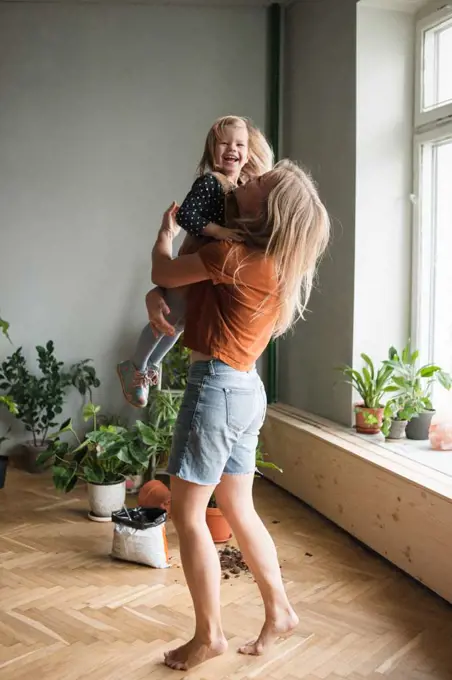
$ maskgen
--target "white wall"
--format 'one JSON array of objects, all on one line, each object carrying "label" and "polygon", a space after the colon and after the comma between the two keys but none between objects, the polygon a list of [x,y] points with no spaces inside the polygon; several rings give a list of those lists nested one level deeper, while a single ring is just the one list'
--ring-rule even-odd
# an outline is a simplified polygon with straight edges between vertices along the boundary
[{"label": "white wall", "polygon": [[408,338],[410,318],[411,253],[412,132],[414,64],[414,16],[404,12],[366,7],[358,3],[357,10],[357,156],[355,264],[354,360],[359,363],[359,354],[364,351],[379,360],[385,358],[390,345],[402,346]]},{"label": "white wall", "polygon": [[[2,3],[0,7],[0,185],[1,225],[0,268],[1,314],[11,322],[12,339],[29,351],[37,344],[53,338],[60,358],[69,362],[85,357],[93,357],[103,383],[98,399],[105,407],[117,411],[123,402],[115,372],[115,363],[128,355],[145,321],[144,295],[150,284],[150,252],[162,212],[173,199],[181,200],[191,184],[207,130],[217,116],[232,113],[251,116],[260,125],[264,125],[266,74],[266,10],[257,8],[222,8],[135,6],[108,4],[40,4]],[[1,342],[0,357],[10,350]]]},{"label": "white wall", "polygon": [[320,2],[302,2],[293,4],[287,11],[285,25],[284,154],[308,167],[319,184],[320,194],[333,220],[333,232],[329,251],[320,268],[318,287],[312,295],[306,321],[298,323],[293,333],[279,343],[279,401],[345,423],[349,422],[351,413],[351,393],[347,386],[337,384],[339,375],[333,370],[338,364],[352,361],[354,286],[355,195],[356,134],[356,0],[324,0]]}]

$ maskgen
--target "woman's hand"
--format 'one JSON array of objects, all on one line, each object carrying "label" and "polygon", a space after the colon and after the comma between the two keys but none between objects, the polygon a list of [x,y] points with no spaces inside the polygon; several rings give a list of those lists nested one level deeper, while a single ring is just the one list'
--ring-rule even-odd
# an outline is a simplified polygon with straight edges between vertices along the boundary
[{"label": "woman's hand", "polygon": [[181,229],[180,228],[176,221],[176,215],[180,207],[174,201],[169,208],[165,212],[163,216],[160,232],[163,233],[173,239],[178,235]]},{"label": "woman's hand", "polygon": [[175,329],[164,317],[170,313],[170,310],[165,301],[158,288],[155,288],[148,292],[146,296],[146,304],[150,326],[156,338],[161,333],[168,336],[173,336],[175,333]]}]

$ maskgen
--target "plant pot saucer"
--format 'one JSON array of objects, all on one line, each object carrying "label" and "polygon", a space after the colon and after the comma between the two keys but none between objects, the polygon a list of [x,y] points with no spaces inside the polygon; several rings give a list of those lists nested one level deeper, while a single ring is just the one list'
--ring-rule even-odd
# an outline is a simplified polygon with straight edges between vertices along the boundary
[{"label": "plant pot saucer", "polygon": [[92,514],[94,513],[88,512],[88,518],[93,521],[95,522],[102,523],[111,523],[112,521],[111,517],[102,517]]}]

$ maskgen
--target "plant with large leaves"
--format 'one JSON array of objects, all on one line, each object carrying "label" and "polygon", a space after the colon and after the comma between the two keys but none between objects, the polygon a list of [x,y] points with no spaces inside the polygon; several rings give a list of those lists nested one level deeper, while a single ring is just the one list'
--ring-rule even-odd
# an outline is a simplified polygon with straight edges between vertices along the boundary
[{"label": "plant with large leaves", "polygon": [[[69,492],[74,488],[79,480],[94,484],[106,485],[122,482],[126,477],[142,474],[148,466],[150,458],[155,455],[154,434],[151,427],[138,420],[131,429],[115,425],[97,426],[101,407],[90,403],[84,407],[83,416],[85,422],[92,421],[92,428],[82,440],[75,431],[71,420],[66,421],[55,435],[51,436],[51,443],[47,451],[40,454],[37,461],[39,465],[45,465],[49,459],[53,459],[53,481],[58,490]],[[73,441],[62,438],[67,432]]]},{"label": "plant with large leaves", "polygon": [[[358,392],[363,402],[355,406],[356,417],[356,427],[358,432],[369,434],[375,434],[381,429],[384,415],[384,401],[387,393],[392,392],[391,379],[394,370],[391,366],[384,363],[377,370],[372,359],[365,353],[360,354],[364,364],[360,372],[347,364],[339,368],[345,378],[345,383],[350,385]],[[393,358],[390,353],[389,358]]]},{"label": "plant with large leaves", "polygon": [[411,346],[409,342],[400,353],[392,346],[389,353],[389,359],[384,362],[385,366],[393,372],[391,390],[398,393],[398,398],[403,402],[403,408],[409,416],[408,420],[418,415],[424,411],[429,411],[433,410],[431,398],[433,386],[437,381],[445,390],[450,390],[452,386],[452,377],[436,364],[427,364],[419,367],[419,350],[411,351]]}]

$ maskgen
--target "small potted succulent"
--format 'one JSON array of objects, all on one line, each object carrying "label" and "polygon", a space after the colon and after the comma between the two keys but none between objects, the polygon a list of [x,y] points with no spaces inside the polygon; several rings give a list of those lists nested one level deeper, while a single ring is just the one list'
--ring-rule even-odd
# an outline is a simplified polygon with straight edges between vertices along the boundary
[{"label": "small potted succulent", "polygon": [[393,391],[390,384],[392,374],[394,369],[390,365],[383,364],[377,371],[371,358],[367,354],[361,353],[364,365],[361,372],[347,365],[338,368],[345,377],[345,382],[353,387],[358,393],[362,401],[355,405],[356,423],[356,431],[361,434],[373,435],[379,433],[383,425],[385,407],[383,402],[387,392]]},{"label": "small potted succulent", "polygon": [[[214,543],[224,543],[232,538],[232,531],[230,526],[223,514],[220,508],[218,508],[216,503],[215,494],[211,495],[206,513],[206,521],[213,539]],[[259,470],[265,468],[283,472],[280,468],[273,463],[265,459],[266,455],[262,451],[260,443],[259,443],[256,450],[256,474],[261,474]]]},{"label": "small potted succulent", "polygon": [[[55,435],[51,435],[51,443],[47,450],[39,455],[38,464],[43,465],[52,460],[53,482],[59,491],[70,492],[80,481],[87,483],[90,508],[89,518],[95,521],[111,521],[112,512],[118,511],[124,506],[126,489],[125,482],[127,477],[143,473],[147,469],[150,458],[153,454],[152,447],[147,442],[153,439],[147,425],[138,420],[131,429],[115,425],[98,425],[100,407],[89,402],[84,408],[83,413],[84,420],[92,422],[92,429],[82,438],[77,435],[70,420],[66,421]],[[73,441],[67,441],[64,437],[68,433]]]},{"label": "small potted succulent", "polygon": [[428,439],[431,420],[435,413],[431,399],[432,389],[436,381],[446,390],[450,390],[452,386],[452,377],[437,365],[433,364],[419,365],[419,350],[412,351],[409,342],[400,355],[395,349],[391,347],[389,360],[384,362],[387,367],[393,371],[392,382],[392,391],[397,391],[403,400],[405,410],[409,416],[406,428],[406,435],[408,439],[417,440],[424,440]]}]

